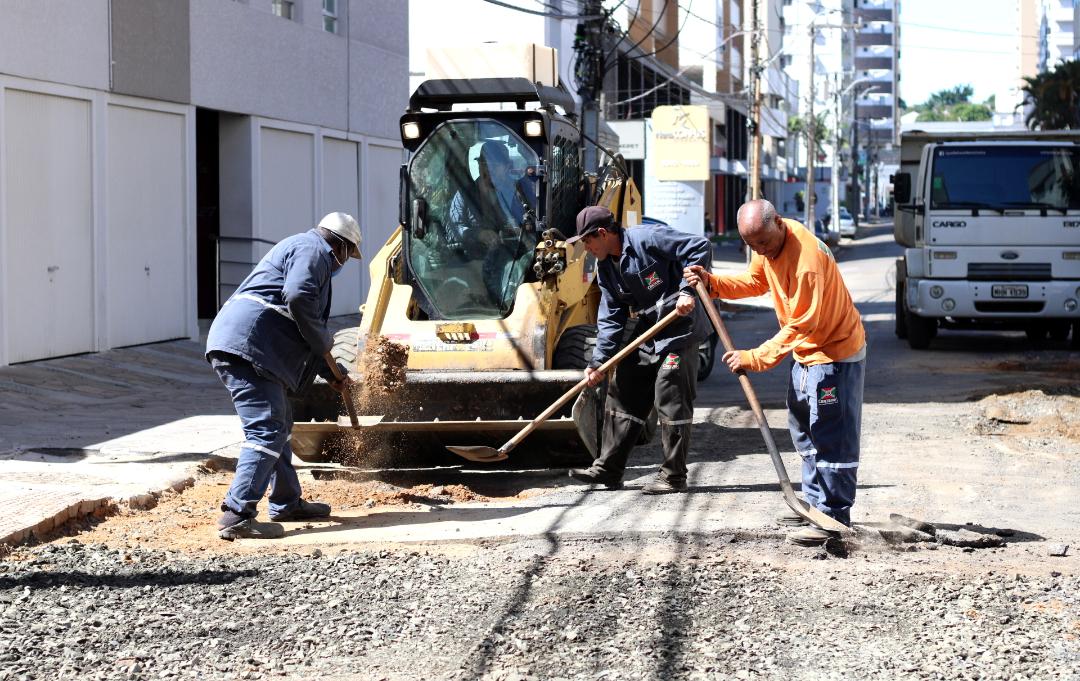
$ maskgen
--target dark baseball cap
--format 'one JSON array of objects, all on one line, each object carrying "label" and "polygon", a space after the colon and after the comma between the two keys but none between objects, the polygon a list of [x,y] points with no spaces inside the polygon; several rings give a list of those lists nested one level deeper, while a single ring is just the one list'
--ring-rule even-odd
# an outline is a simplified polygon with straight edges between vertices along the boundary
[{"label": "dark baseball cap", "polygon": [[565,241],[569,244],[577,242],[586,235],[594,233],[601,228],[605,228],[610,229],[614,224],[614,217],[610,210],[601,206],[588,206],[579,212],[576,218],[576,234]]}]

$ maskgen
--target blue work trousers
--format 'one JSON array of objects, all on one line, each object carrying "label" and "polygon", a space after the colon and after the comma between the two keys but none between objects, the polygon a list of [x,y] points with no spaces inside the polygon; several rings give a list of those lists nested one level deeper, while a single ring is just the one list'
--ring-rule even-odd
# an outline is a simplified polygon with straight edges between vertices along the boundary
[{"label": "blue work trousers", "polygon": [[850,511],[855,499],[860,450],[860,434],[865,364],[864,359],[856,362],[820,364],[808,366],[792,361],[787,401],[790,433],[795,448],[802,458],[802,490],[808,503],[846,525],[850,525]]},{"label": "blue work trousers", "polygon": [[234,479],[222,504],[222,511],[230,510],[242,516],[253,517],[257,515],[257,506],[269,487],[271,491],[269,502],[271,516],[288,511],[300,501],[301,487],[292,462],[292,454],[289,441],[292,425],[292,413],[285,385],[238,356],[217,352],[211,354],[211,364],[230,394],[237,414],[240,418],[245,438],[237,464]]}]

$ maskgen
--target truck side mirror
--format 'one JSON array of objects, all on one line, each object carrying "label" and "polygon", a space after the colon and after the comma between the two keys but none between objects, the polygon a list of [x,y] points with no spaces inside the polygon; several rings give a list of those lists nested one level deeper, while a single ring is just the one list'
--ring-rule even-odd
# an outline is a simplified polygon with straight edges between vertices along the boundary
[{"label": "truck side mirror", "polygon": [[898,204],[906,204],[910,202],[911,198],[911,174],[906,172],[899,172],[890,176],[890,180],[893,185],[893,195],[894,201]]},{"label": "truck side mirror", "polygon": [[412,201],[411,224],[411,230],[414,238],[422,239],[426,233],[427,211],[427,205],[425,200],[421,198],[417,198]]}]

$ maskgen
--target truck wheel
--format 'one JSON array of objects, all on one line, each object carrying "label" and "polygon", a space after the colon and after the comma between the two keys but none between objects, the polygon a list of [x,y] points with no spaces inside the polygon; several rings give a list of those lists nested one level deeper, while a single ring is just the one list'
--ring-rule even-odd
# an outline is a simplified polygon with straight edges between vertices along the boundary
[{"label": "truck wheel", "polygon": [[1045,341],[1049,331],[1048,327],[1046,324],[1039,322],[1025,326],[1024,330],[1028,340],[1032,343],[1039,344]]},{"label": "truck wheel", "polygon": [[938,322],[936,318],[927,318],[916,315],[905,309],[904,316],[908,343],[911,348],[920,350],[928,348],[931,340],[937,335]]},{"label": "truck wheel", "polygon": [[898,281],[895,288],[895,335],[900,339],[904,339],[908,337],[908,332],[906,320],[906,315],[904,307],[904,282]]},{"label": "truck wheel", "polygon": [[708,338],[700,343],[698,347],[699,362],[696,380],[701,383],[711,375],[715,363],[716,355],[715,349],[718,341],[718,336],[714,333]]},{"label": "truck wheel", "polygon": [[1055,320],[1049,324],[1049,335],[1050,339],[1056,342],[1060,342],[1065,340],[1069,337],[1070,327],[1069,321],[1065,320]]}]

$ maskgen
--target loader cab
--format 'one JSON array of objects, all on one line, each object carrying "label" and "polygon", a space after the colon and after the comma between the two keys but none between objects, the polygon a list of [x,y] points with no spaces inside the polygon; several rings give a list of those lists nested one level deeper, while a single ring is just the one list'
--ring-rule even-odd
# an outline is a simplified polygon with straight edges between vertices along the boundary
[{"label": "loader cab", "polygon": [[[409,111],[401,118],[402,143],[410,153],[401,175],[399,216],[403,230],[402,253],[404,278],[414,289],[418,312],[426,318],[452,320],[501,319],[510,316],[520,285],[536,282],[535,248],[544,230],[555,228],[565,234],[572,233],[574,219],[583,202],[579,133],[571,116],[574,104],[564,90],[535,85],[522,78],[425,81],[411,98]],[[472,110],[454,110],[461,104],[472,104]],[[528,101],[539,105],[526,110]]]}]

